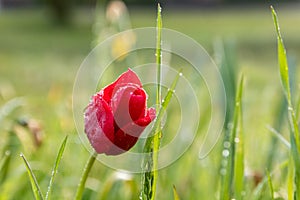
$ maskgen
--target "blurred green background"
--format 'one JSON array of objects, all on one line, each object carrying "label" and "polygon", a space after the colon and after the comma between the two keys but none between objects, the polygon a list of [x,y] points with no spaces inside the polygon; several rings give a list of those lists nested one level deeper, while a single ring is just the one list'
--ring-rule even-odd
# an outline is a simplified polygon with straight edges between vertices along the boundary
[{"label": "blurred green background", "polygon": [[[0,199],[32,199],[29,181],[19,153],[23,151],[29,160],[44,191],[45,191],[58,148],[65,135],[69,135],[69,140],[59,170],[52,195],[53,199],[72,199],[84,165],[89,155],[79,139],[74,125],[72,113],[72,87],[79,66],[98,40],[103,40],[110,32],[104,34],[103,30],[111,26],[104,7],[108,2],[82,1],[72,2],[67,0],[31,1],[19,0],[11,1],[0,0],[0,104],[1,108],[0,117],[0,161],[7,150],[11,151],[11,157],[5,174],[1,170],[0,187]],[[288,51],[289,59],[295,68],[299,67],[300,43],[300,4],[293,0],[283,3],[273,2],[255,3],[248,1],[228,0],[179,2],[174,0],[162,2],[163,12],[163,27],[179,31],[193,38],[201,44],[214,59],[216,51],[214,47],[216,42],[221,40],[229,47],[237,75],[241,72],[245,75],[246,81],[244,100],[245,164],[250,182],[264,174],[270,148],[271,135],[265,126],[276,120],[277,106],[281,99],[282,94],[277,65],[276,37],[269,5],[273,3],[278,13],[283,37]],[[220,159],[220,149],[222,144],[218,143],[217,147],[205,160],[197,160],[199,142],[195,142],[191,147],[177,162],[159,172],[158,199],[172,199],[172,184],[176,186],[178,192],[182,199],[212,199],[217,195]],[[124,179],[120,174],[96,161],[87,185],[85,198],[104,199],[137,199],[140,186],[140,175],[130,175]],[[128,0],[128,11],[132,28],[156,26],[156,1],[148,1],[142,4],[138,1]],[[287,151],[283,145],[278,144],[273,168],[284,161]],[[23,97],[21,106],[9,105],[13,111],[9,112],[3,109],[12,98]],[[286,195],[279,177],[274,185],[280,196]],[[285,126],[281,131],[288,133]],[[294,74],[299,77],[297,70]],[[114,31],[121,31],[120,27]],[[254,187],[249,185],[249,190]]]}]

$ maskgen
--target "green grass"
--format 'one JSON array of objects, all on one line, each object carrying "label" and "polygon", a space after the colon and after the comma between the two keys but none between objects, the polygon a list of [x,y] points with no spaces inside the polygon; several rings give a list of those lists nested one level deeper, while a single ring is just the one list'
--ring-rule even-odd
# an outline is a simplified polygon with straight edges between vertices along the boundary
[{"label": "green grass", "polygon": [[[71,26],[67,27],[56,26],[48,19],[45,11],[37,9],[29,10],[8,10],[0,11],[0,104],[1,108],[9,99],[18,96],[24,96],[27,104],[16,110],[1,122],[0,133],[2,137],[0,144],[0,164],[6,149],[11,152],[8,173],[4,182],[0,183],[0,199],[29,199],[33,198],[30,185],[23,162],[19,157],[20,151],[24,153],[38,181],[42,191],[46,191],[50,179],[54,159],[55,160],[59,145],[65,136],[69,135],[68,142],[52,187],[51,199],[73,199],[86,161],[89,155],[81,143],[76,132],[72,116],[71,99],[73,82],[78,68],[85,57],[90,51],[93,38],[92,29],[94,12],[90,10],[79,10],[75,12],[75,18]],[[243,72],[245,79],[245,84],[243,90],[243,124],[245,169],[249,175],[246,179],[249,183],[254,179],[252,174],[265,174],[265,161],[268,155],[272,135],[265,125],[273,123],[280,95],[283,95],[277,66],[276,39],[271,13],[268,6],[253,8],[245,8],[235,9],[231,8],[212,10],[194,10],[188,11],[163,8],[163,27],[174,29],[190,36],[202,44],[212,55],[215,39],[221,37],[226,42],[233,42],[236,46],[234,54],[237,59],[238,70]],[[172,165],[159,171],[157,190],[157,199],[173,199],[173,184],[180,199],[210,199],[218,195],[218,186],[220,151],[222,144],[218,143],[216,149],[211,153],[209,158],[202,160],[197,159],[200,143],[196,140],[184,155]],[[139,192],[140,186],[140,175],[132,175],[126,183],[117,176],[113,170],[96,161],[86,184],[87,188],[83,194],[85,198],[107,197],[121,199],[130,199]],[[297,5],[293,7],[276,7],[280,21],[281,32],[289,55],[295,56],[300,54],[299,25],[300,14]],[[31,132],[17,124],[14,120],[20,116],[38,119],[41,124],[43,132],[43,143],[39,148],[21,142],[15,138],[15,133],[25,133],[25,140]],[[152,10],[132,9],[130,13],[133,27],[155,26],[156,12],[154,5]],[[272,184],[274,192],[286,189],[285,179],[281,179],[287,172],[279,169],[275,175],[270,169]],[[288,151],[284,145],[279,143],[274,168],[287,159]],[[281,132],[288,138],[288,127],[284,126]],[[244,184],[248,188],[252,188],[251,184]],[[267,198],[270,192],[266,190]]]}]

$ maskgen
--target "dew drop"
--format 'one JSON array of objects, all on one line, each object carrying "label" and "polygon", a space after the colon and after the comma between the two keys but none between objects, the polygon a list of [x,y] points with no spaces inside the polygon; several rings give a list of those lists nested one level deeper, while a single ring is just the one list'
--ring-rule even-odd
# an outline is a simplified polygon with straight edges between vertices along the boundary
[{"label": "dew drop", "polygon": [[226,175],[226,171],[227,172],[225,168],[222,168],[220,171],[221,176],[222,175]]},{"label": "dew drop", "polygon": [[228,157],[230,153],[229,154],[229,150],[225,149],[222,151],[223,158],[224,157]]},{"label": "dew drop", "polygon": [[226,141],[225,140],[224,145],[223,143],[224,148],[230,148],[230,142]]},{"label": "dew drop", "polygon": [[180,72],[179,75],[180,76],[182,76],[184,74]]},{"label": "dew drop", "polygon": [[223,159],[221,163],[223,167],[226,167],[228,163],[227,159]]},{"label": "dew drop", "polygon": [[234,140],[235,143],[239,143],[240,141],[240,140],[237,136]]},{"label": "dew drop", "polygon": [[233,124],[232,123],[228,123],[227,127],[228,129],[232,129],[233,128]]}]

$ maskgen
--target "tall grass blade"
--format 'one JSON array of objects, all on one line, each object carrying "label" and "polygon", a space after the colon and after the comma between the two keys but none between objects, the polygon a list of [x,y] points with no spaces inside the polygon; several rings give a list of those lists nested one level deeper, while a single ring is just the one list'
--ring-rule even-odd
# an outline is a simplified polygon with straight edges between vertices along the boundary
[{"label": "tall grass blade", "polygon": [[55,162],[52,172],[50,180],[48,187],[47,194],[46,192],[45,200],[51,199],[50,198],[52,187],[54,180],[55,177],[57,173],[58,167],[62,157],[66,144],[68,137],[69,136],[66,136],[63,141],[61,145],[55,161]]},{"label": "tall grass blade", "polygon": [[280,72],[281,80],[282,83],[284,88],[284,91],[287,97],[289,105],[290,105],[291,101],[290,87],[289,82],[289,72],[287,59],[286,54],[286,52],[281,34],[279,25],[277,15],[273,7],[271,5],[271,9],[275,26],[277,34],[278,50],[278,59]]},{"label": "tall grass blade", "polygon": [[[161,36],[162,24],[161,9],[160,4],[158,4],[157,9],[157,35],[156,54],[157,74],[157,101],[156,99],[157,108],[159,109],[161,105],[161,68],[162,62],[161,64],[162,54],[161,49],[162,41]],[[158,172],[157,173],[158,163],[158,153],[160,145],[160,141],[162,133],[161,132],[161,119],[157,119],[156,122],[158,123],[156,127],[155,128],[156,132],[153,139],[153,169],[152,167],[153,175],[152,189],[151,196],[151,200],[155,198],[157,182]]]},{"label": "tall grass blade", "polygon": [[44,199],[41,191],[35,176],[27,160],[23,154],[21,153],[20,155],[24,162],[26,169],[28,173],[29,178],[31,183],[33,193],[36,200],[42,200]]},{"label": "tall grass blade", "polygon": [[271,196],[271,200],[274,200],[274,192],[273,185],[272,181],[271,176],[268,170],[267,169],[267,173],[269,188]]},{"label": "tall grass blade", "polygon": [[[231,43],[233,42],[224,42],[220,39],[219,39],[214,42],[214,51],[216,55],[216,62],[220,67],[220,71],[224,84],[226,95],[226,112],[224,124],[226,130],[227,130],[227,126],[230,121],[233,117],[233,115],[235,104],[234,106],[235,101],[237,85],[237,79],[236,72],[237,70],[235,54],[235,46]],[[229,131],[224,132],[227,134],[228,132]]]},{"label": "tall grass blade", "polygon": [[[161,67],[162,61],[161,63],[162,56],[161,49],[162,41],[161,37],[162,23],[161,8],[160,4],[158,4],[157,9],[157,28],[156,26],[157,32],[156,49],[156,56],[157,74],[157,87],[156,102],[157,106],[159,106],[161,102]],[[158,108],[159,110],[159,107]]]},{"label": "tall grass blade", "polygon": [[[232,192],[234,191],[235,195],[241,198],[244,191],[244,161],[243,138],[242,133],[238,134],[238,131],[242,129],[241,110],[242,97],[244,80],[243,75],[240,80],[239,87],[236,96],[234,113],[232,127],[230,134],[229,143],[230,145],[228,149],[224,149],[222,153],[225,160],[227,164],[222,170],[221,168],[221,172],[222,177],[221,182],[220,199],[225,200],[231,199],[233,196]],[[242,139],[240,146],[236,149],[237,134],[238,135],[240,136],[239,140]]]},{"label": "tall grass blade", "polygon": [[294,175],[295,171],[293,161],[292,155],[290,155],[289,158],[288,168],[287,185],[287,190],[288,200],[294,200]]},{"label": "tall grass blade", "polygon": [[[174,79],[169,90],[168,91],[158,112],[153,129],[153,131],[149,137],[147,139],[144,146],[144,152],[149,154],[147,157],[146,155],[142,164],[143,171],[142,180],[142,189],[141,193],[140,198],[144,200],[153,199],[155,194],[156,186],[154,180],[156,179],[154,179],[158,164],[158,160],[154,160],[155,158],[157,159],[159,158],[154,156],[154,154],[155,150],[158,156],[158,149],[155,149],[154,142],[153,138],[161,133],[161,121],[164,114],[167,108],[174,93],[177,83],[178,82],[181,75],[181,70],[180,70]],[[154,131],[154,136],[153,134]]]},{"label": "tall grass blade", "polygon": [[83,193],[85,188],[85,184],[88,177],[89,172],[90,172],[93,165],[97,156],[97,154],[95,151],[90,157],[85,166],[82,176],[78,185],[78,186],[75,198],[77,200],[81,200],[82,198]]},{"label": "tall grass blade", "polygon": [[300,146],[299,129],[297,121],[292,103],[291,96],[289,81],[289,70],[287,61],[286,52],[281,35],[278,20],[277,15],[273,7],[271,7],[271,9],[272,13],[277,34],[278,46],[278,59],[281,78],[282,83],[284,87],[285,93],[287,98],[288,106],[289,119],[290,137],[291,147],[290,151],[293,159],[294,165],[294,183],[296,188],[294,190],[295,195],[295,199],[300,199],[300,160],[299,156]]},{"label": "tall grass blade", "polygon": [[[160,144],[161,132],[161,120],[157,117],[156,121],[156,125],[153,130],[155,131],[154,135],[147,138],[144,148],[144,152],[150,153],[150,156],[144,156],[143,168],[144,172],[142,176],[142,190],[140,198],[143,199],[154,199],[156,192],[157,176],[158,156],[158,152]],[[162,54],[161,49],[162,41],[161,37],[162,23],[161,8],[159,3],[157,6],[157,28],[156,53],[157,77],[156,103],[156,111],[161,110],[161,64]]]},{"label": "tall grass blade", "polygon": [[233,148],[233,157],[235,153],[235,159],[234,157],[232,162],[234,169],[234,188],[235,198],[239,200],[243,198],[244,192],[244,144],[242,114],[242,99],[244,80],[243,76],[242,75],[239,85],[236,102],[235,109],[234,122],[231,143],[233,147],[236,147],[236,149]]},{"label": "tall grass blade", "polygon": [[295,187],[294,190],[295,196],[294,198],[298,200],[300,199],[300,158],[299,154],[298,149],[296,146],[296,142],[293,134],[290,131],[291,145],[291,153],[293,158],[294,164],[294,183]]},{"label": "tall grass blade", "polygon": [[174,198],[172,199],[176,200],[180,200],[180,198],[178,194],[175,186],[173,184],[173,194]]}]

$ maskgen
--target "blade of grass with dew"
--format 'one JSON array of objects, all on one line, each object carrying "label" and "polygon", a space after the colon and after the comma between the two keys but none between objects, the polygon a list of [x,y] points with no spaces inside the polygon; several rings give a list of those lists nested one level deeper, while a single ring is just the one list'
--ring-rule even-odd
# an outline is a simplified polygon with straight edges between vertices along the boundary
[{"label": "blade of grass with dew", "polygon": [[291,149],[290,149],[294,164],[294,183],[296,188],[295,189],[295,197],[296,199],[300,199],[300,183],[299,185],[300,177],[300,164],[299,153],[300,149],[299,138],[299,130],[297,121],[292,103],[289,82],[289,75],[288,70],[289,70],[287,61],[286,52],[280,31],[277,15],[273,7],[271,5],[271,9],[275,26],[277,34],[278,46],[278,59],[279,65],[282,84],[283,84],[287,99],[288,105],[289,119],[290,139],[291,145]]},{"label": "blade of grass with dew", "polygon": [[[241,147],[240,151],[238,156],[236,158],[236,143],[235,141],[237,133],[238,127],[240,127],[241,119],[240,121],[241,113],[241,104],[243,88],[243,85],[244,79],[242,75],[241,77],[238,90],[236,95],[232,129],[230,134],[229,143],[230,141],[230,146],[228,149],[224,149],[222,153],[226,160],[227,165],[224,167],[225,171],[220,175],[222,175],[221,182],[220,199],[225,200],[231,199],[232,197],[232,191],[236,191],[231,189],[233,188],[231,187],[237,187],[236,190],[237,188],[236,194],[241,195],[243,191],[243,182],[244,182],[243,178],[244,174],[243,153],[243,147]],[[235,167],[235,159],[238,158],[238,164],[242,165],[240,166]],[[239,177],[235,176],[235,173],[242,174],[242,177]],[[236,185],[232,184],[236,181]]]},{"label": "blade of grass with dew", "polygon": [[231,143],[235,145],[236,149],[234,150],[233,148],[233,153],[235,154],[235,158],[233,158],[233,162],[232,166],[234,167],[234,178],[233,182],[234,184],[234,188],[233,190],[235,194],[235,198],[238,199],[242,199],[244,194],[244,144],[243,129],[242,108],[242,98],[244,82],[244,78],[242,74],[239,85],[236,102],[235,109],[236,110],[234,120],[233,135],[232,133]]},{"label": "blade of grass with dew", "polygon": [[162,61],[161,63],[162,56],[161,49],[162,41],[161,34],[162,26],[162,22],[161,9],[160,4],[158,4],[157,9],[157,28],[156,26],[157,32],[156,49],[156,56],[157,74],[157,87],[156,100],[157,108],[159,109],[161,102],[161,69]]},{"label": "blade of grass with dew", "polygon": [[236,85],[237,78],[236,73],[237,66],[236,65],[236,59],[234,54],[235,50],[235,46],[232,43],[228,42],[224,42],[220,39],[217,39],[214,43],[214,50],[216,57],[216,61],[220,67],[220,71],[225,88],[226,94],[226,107],[225,120],[224,125],[227,130],[227,126],[230,120],[233,118],[234,104],[236,93],[237,86]]},{"label": "blade of grass with dew", "polygon": [[271,200],[274,200],[274,192],[273,185],[272,181],[271,176],[268,170],[266,170],[267,175],[268,179],[268,183],[271,196]]},{"label": "blade of grass with dew", "polygon": [[29,178],[31,183],[33,193],[36,200],[42,200],[44,199],[41,191],[35,176],[27,160],[23,154],[21,153],[20,155],[24,162],[26,169],[28,173]]},{"label": "blade of grass with dew", "polygon": [[[180,76],[181,76],[183,70],[179,70],[178,74],[177,74],[172,83],[170,88],[167,93],[163,101],[161,108],[160,108],[155,121],[154,125],[153,130],[150,135],[147,139],[145,143],[144,150],[145,153],[149,153],[146,155],[142,164],[143,173],[142,178],[142,189],[141,193],[140,198],[144,200],[144,199],[148,200],[149,199],[154,199],[155,191],[154,192],[152,191],[156,189],[155,186],[157,186],[152,184],[157,183],[153,181],[154,176],[154,172],[155,172],[157,168],[157,164],[158,160],[156,160],[156,164],[154,163],[155,161],[153,155],[154,152],[153,139],[154,136],[158,134],[158,130],[160,130],[161,122],[163,116],[171,100],[173,95]],[[155,135],[153,136],[153,131]]]},{"label": "blade of grass with dew", "polygon": [[68,137],[69,136],[66,136],[63,141],[61,145],[55,161],[55,162],[52,172],[48,187],[47,194],[46,192],[45,200],[51,199],[50,198],[52,187],[54,180],[55,176],[57,173],[58,167],[62,157],[66,144]]},{"label": "blade of grass with dew", "polygon": [[[156,121],[159,125],[153,129],[155,132],[153,136],[151,134],[147,139],[143,151],[150,154],[149,156],[145,156],[142,166],[144,172],[142,176],[142,191],[140,197],[142,199],[154,199],[156,191],[157,174],[158,156],[158,151],[160,144],[161,132],[160,121],[157,117]],[[161,43],[162,45],[161,37],[162,21],[160,4],[158,4],[157,9],[157,31],[156,52],[156,56],[157,78],[156,103],[156,110],[160,110],[161,108],[161,51]]]},{"label": "blade of grass with dew", "polygon": [[1,161],[0,164],[0,186],[3,183],[6,178],[8,171],[9,165],[11,158],[11,153],[8,149],[4,154],[4,156]]},{"label": "blade of grass with dew", "polygon": [[288,101],[289,105],[290,104],[291,96],[290,91],[289,78],[288,65],[287,61],[286,52],[283,42],[278,21],[277,15],[273,7],[271,5],[271,9],[275,26],[277,34],[278,50],[278,57],[279,67],[281,79],[284,89],[284,91],[287,97]]},{"label": "blade of grass with dew", "polygon": [[174,198],[172,199],[176,200],[180,200],[180,199],[175,186],[173,184],[173,194]]},{"label": "blade of grass with dew", "polygon": [[299,132],[294,110],[292,104],[290,88],[289,81],[289,68],[288,66],[286,52],[283,41],[280,31],[277,15],[273,7],[271,5],[271,9],[275,26],[277,34],[278,52],[278,58],[280,73],[282,83],[284,88],[284,92],[285,92],[288,104],[288,109],[291,120],[290,118],[292,131],[293,130],[296,142],[296,145],[298,149],[298,151],[300,151],[299,138]]},{"label": "blade of grass with dew", "polygon": [[78,185],[78,187],[76,193],[75,200],[81,200],[82,198],[83,193],[85,186],[86,181],[88,177],[89,172],[90,172],[93,165],[97,156],[97,154],[95,151],[89,158],[85,166],[82,176]]}]

